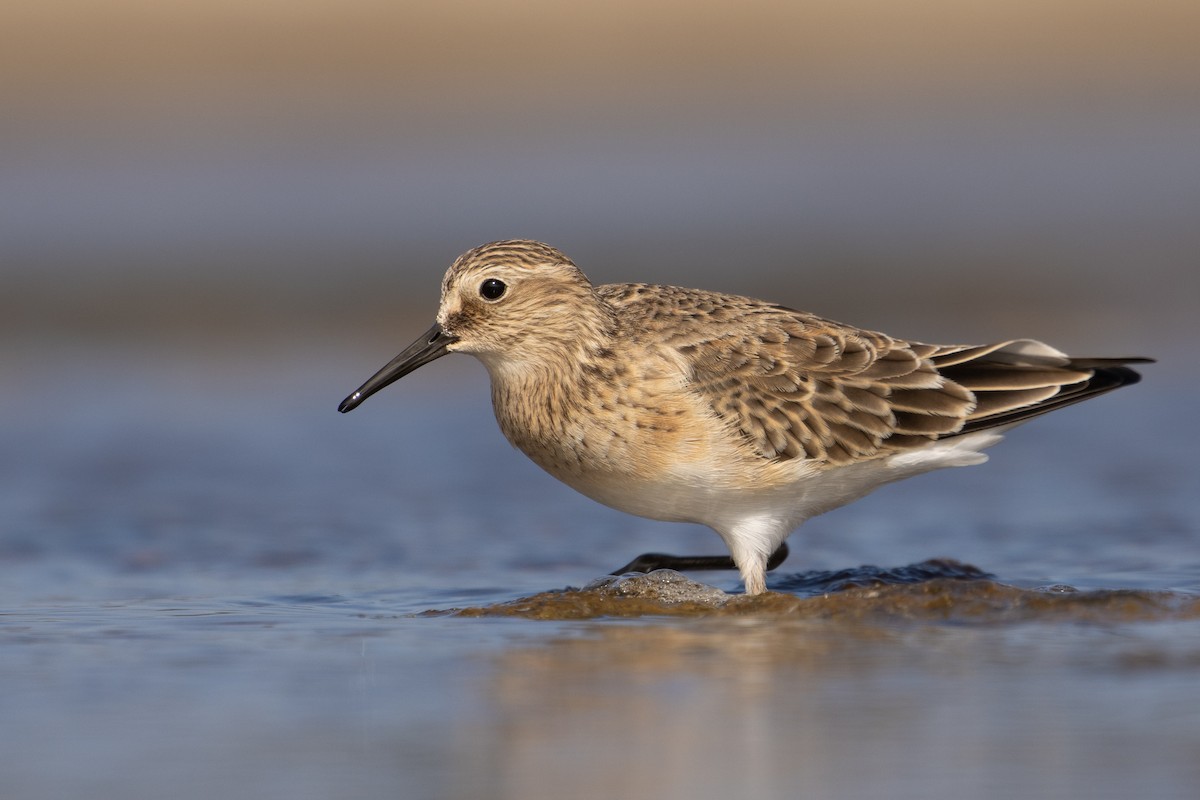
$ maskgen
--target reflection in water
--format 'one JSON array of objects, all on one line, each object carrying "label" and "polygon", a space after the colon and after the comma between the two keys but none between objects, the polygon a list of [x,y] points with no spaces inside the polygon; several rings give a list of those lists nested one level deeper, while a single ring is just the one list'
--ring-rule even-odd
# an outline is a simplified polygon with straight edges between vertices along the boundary
[{"label": "reflection in water", "polygon": [[[1200,745],[1199,711],[1179,708],[1160,692],[1167,687],[1197,696],[1192,670],[1200,660],[1195,638],[1182,647],[1175,627],[1063,626],[1058,623],[992,627],[897,624],[881,615],[868,619],[749,615],[649,624],[611,624],[578,629],[548,642],[511,649],[497,656],[480,692],[487,705],[462,730],[455,798],[557,798],[569,785],[573,797],[930,797],[964,793],[986,797],[1043,796],[1183,796],[1199,775],[1184,754]],[[1147,703],[1130,702],[1130,695],[1153,688]]]}]

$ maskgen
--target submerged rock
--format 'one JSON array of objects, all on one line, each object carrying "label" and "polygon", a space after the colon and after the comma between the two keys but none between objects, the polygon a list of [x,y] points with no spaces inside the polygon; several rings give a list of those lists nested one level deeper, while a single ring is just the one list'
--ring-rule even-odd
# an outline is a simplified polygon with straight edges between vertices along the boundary
[{"label": "submerged rock", "polygon": [[720,589],[691,579],[679,572],[668,569],[660,569],[647,573],[631,573],[619,576],[605,576],[589,583],[582,591],[595,591],[602,594],[607,593],[614,597],[633,597],[659,601],[665,603],[695,602],[717,606],[723,605],[731,596]]},{"label": "submerged rock", "polygon": [[979,568],[951,561],[934,560],[896,568],[863,567],[833,572],[811,572],[777,578],[770,585],[777,590],[754,596],[730,594],[671,570],[603,577],[580,589],[555,590],[491,606],[430,613],[470,616],[507,616],[537,619],[635,618],[639,617],[782,616],[815,620],[857,620],[925,622],[983,625],[1041,621],[1098,623],[1200,618],[1200,597],[1186,593],[1142,590],[1076,590],[1062,585],[1025,589],[1000,583]]}]

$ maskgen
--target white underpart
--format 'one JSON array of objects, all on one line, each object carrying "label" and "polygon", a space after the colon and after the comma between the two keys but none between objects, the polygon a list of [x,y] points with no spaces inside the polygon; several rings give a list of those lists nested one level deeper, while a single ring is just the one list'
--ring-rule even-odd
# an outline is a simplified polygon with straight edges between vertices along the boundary
[{"label": "white underpart", "polygon": [[596,481],[592,475],[588,481],[566,481],[577,489],[601,503],[633,514],[661,520],[701,523],[715,530],[726,543],[751,595],[764,591],[766,562],[782,542],[807,519],[854,501],[885,484],[941,468],[977,465],[988,460],[982,450],[999,442],[1008,426],[932,442],[927,447],[882,458],[823,470],[814,469],[810,462],[795,461],[792,481],[757,490],[724,486],[719,472],[677,472],[658,482]]}]

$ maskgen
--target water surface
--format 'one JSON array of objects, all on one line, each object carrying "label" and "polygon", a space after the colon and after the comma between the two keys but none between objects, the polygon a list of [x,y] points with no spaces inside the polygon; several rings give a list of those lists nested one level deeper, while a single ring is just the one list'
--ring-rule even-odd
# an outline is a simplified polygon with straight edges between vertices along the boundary
[{"label": "water surface", "polygon": [[[595,616],[504,614],[546,591],[583,586],[642,551],[718,552],[720,542],[702,528],[647,522],[604,509],[554,483],[507,446],[491,420],[483,371],[468,360],[438,362],[343,417],[333,408],[376,364],[349,364],[336,343],[295,352],[181,352],[150,346],[116,351],[84,346],[13,350],[3,365],[0,483],[0,785],[6,798],[194,798],[560,797],[567,785],[576,796],[763,797],[1096,796],[1194,797],[1200,778],[1200,620],[1200,517],[1189,441],[1175,430],[1195,386],[1162,377],[1035,422],[1009,436],[985,466],[915,478],[809,524],[770,583],[779,599],[723,612],[711,604],[681,614],[662,604],[624,615],[611,597]],[[952,558],[992,577],[904,583],[896,570],[934,558]],[[733,572],[693,575],[725,592],[738,590]],[[422,612],[490,608],[486,616]],[[577,606],[585,593],[553,594]]]}]

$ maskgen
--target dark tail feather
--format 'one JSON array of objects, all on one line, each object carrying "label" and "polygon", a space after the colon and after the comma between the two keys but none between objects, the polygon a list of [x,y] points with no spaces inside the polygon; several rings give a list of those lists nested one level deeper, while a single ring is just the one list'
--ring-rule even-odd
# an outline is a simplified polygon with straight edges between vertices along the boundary
[{"label": "dark tail feather", "polygon": [[[1046,399],[1026,407],[1003,411],[999,413],[970,420],[954,435],[961,435],[1020,422],[1139,381],[1141,374],[1123,365],[1131,363],[1152,363],[1154,359],[1144,358],[1107,359],[1072,358],[1065,368],[1091,371],[1090,377],[1080,382],[1063,385],[1060,391]],[[953,381],[953,366],[941,371]]]}]

